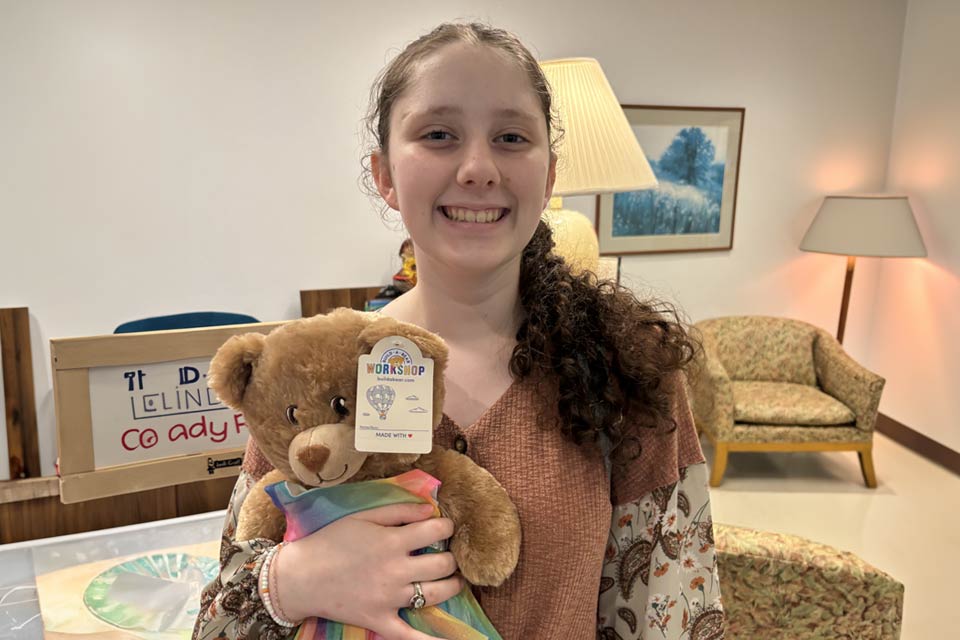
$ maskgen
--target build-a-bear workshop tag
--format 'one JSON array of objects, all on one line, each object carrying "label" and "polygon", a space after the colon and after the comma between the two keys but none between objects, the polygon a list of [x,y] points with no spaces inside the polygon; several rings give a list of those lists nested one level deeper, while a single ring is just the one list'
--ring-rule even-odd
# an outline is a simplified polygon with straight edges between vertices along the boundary
[{"label": "build-a-bear workshop tag", "polygon": [[358,366],[357,409],[355,437],[355,446],[358,451],[394,453],[427,453],[432,449],[433,397],[433,359],[425,358],[415,342],[400,336],[389,336],[378,341],[370,354],[360,356]]}]

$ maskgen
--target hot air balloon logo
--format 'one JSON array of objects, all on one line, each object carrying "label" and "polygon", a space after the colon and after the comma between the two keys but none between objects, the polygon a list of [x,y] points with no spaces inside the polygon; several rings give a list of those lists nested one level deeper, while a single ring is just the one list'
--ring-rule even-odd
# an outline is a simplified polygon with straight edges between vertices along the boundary
[{"label": "hot air balloon logo", "polygon": [[378,412],[380,420],[386,420],[386,415],[393,403],[396,395],[395,391],[391,386],[385,385],[375,385],[367,389],[366,394],[366,398],[372,407]]}]

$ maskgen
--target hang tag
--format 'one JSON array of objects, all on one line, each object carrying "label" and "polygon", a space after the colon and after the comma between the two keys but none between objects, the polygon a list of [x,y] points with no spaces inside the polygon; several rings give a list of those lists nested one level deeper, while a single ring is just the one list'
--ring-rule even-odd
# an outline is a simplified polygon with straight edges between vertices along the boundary
[{"label": "hang tag", "polygon": [[355,446],[358,451],[385,453],[428,453],[432,448],[433,422],[433,359],[425,358],[415,342],[401,336],[389,336],[378,341],[370,354],[360,356],[358,363],[357,410],[355,436]]}]

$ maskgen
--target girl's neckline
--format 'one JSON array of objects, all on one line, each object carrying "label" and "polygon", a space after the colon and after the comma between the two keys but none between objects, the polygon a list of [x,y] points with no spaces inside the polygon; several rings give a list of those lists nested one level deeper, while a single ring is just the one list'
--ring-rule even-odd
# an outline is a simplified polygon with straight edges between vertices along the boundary
[{"label": "girl's neckline", "polygon": [[[486,420],[490,414],[501,405],[504,401],[520,383],[522,381],[514,378],[500,396],[489,406],[481,413],[474,423],[465,427],[460,424],[449,416],[446,412],[442,413],[441,420],[441,424],[445,422],[452,426],[457,431],[462,432],[471,430]],[[373,311],[367,312],[382,317],[393,317],[382,313],[382,309],[377,309]],[[410,322],[408,321],[393,319],[403,322]]]},{"label": "girl's neckline", "polygon": [[459,432],[466,432],[475,428],[487,420],[495,411],[500,409],[501,406],[506,400],[521,383],[521,380],[513,379],[501,395],[489,406],[482,412],[475,422],[467,426],[463,426],[453,419],[445,412],[442,415],[441,422],[446,422]]}]

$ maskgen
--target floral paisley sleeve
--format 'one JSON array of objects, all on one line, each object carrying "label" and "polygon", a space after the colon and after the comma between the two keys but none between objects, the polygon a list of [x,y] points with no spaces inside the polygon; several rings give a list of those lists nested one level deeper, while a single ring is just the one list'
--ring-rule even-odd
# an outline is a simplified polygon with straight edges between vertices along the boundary
[{"label": "floral paisley sleeve", "polygon": [[229,639],[234,640],[281,640],[293,635],[297,628],[289,629],[276,624],[268,613],[259,596],[258,583],[261,565],[266,553],[276,543],[266,539],[256,539],[244,542],[235,542],[234,537],[240,508],[255,480],[246,471],[242,471],[234,488],[227,510],[221,539],[220,560],[220,573],[201,593],[200,611],[193,632],[193,640]]},{"label": "floral paisley sleeve", "polygon": [[660,487],[634,501],[614,507],[607,550],[602,575],[599,605],[598,636],[601,640],[639,639],[650,640],[716,640],[724,637],[724,622],[715,557],[713,531],[705,464],[701,463],[681,468],[679,482]]}]

